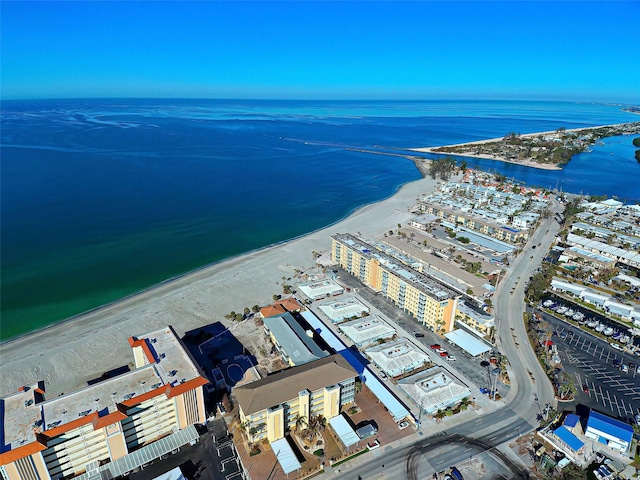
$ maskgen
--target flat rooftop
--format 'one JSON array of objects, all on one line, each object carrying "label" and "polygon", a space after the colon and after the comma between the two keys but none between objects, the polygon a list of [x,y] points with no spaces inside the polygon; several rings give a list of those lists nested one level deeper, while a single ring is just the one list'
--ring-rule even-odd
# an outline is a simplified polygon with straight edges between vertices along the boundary
[{"label": "flat rooftop", "polygon": [[352,317],[360,316],[364,313],[369,314],[369,309],[353,298],[349,298],[341,301],[334,301],[329,303],[323,304],[318,307],[331,321],[338,321]]},{"label": "flat rooftop", "polygon": [[304,293],[308,297],[313,297],[327,295],[332,295],[343,291],[343,288],[332,281],[328,279],[322,279],[315,281],[306,283],[298,285],[298,289]]},{"label": "flat rooftop", "polygon": [[460,294],[442,282],[417,271],[372,245],[350,234],[335,234],[332,238],[352,249],[357,251],[366,258],[375,258],[379,263],[382,268],[401,278],[418,290],[433,298],[439,302],[449,299],[459,298]]},{"label": "flat rooftop", "polygon": [[377,346],[367,349],[364,353],[388,375],[395,376],[412,371],[425,364],[430,362],[429,356],[419,350],[408,340],[403,338],[395,341],[387,342]]},{"label": "flat rooftop", "polygon": [[454,380],[442,367],[437,366],[402,379],[398,381],[398,385],[417,405],[421,405],[423,409],[426,413],[432,413],[450,406],[471,395],[469,388],[465,385]]},{"label": "flat rooftop", "polygon": [[4,414],[2,447],[6,451],[15,449],[19,446],[36,441],[35,433],[43,433],[96,413],[101,417],[117,411],[117,404],[128,401],[164,386],[174,387],[202,376],[199,369],[176,335],[172,328],[168,326],[139,337],[133,337],[129,340],[132,347],[141,346],[149,363],[133,370],[48,400],[44,400],[44,392],[37,398],[37,386],[23,387],[23,390],[0,399]]},{"label": "flat rooftop", "polygon": [[369,316],[339,324],[339,329],[353,342],[360,345],[378,340],[392,337],[397,331],[377,316]]}]

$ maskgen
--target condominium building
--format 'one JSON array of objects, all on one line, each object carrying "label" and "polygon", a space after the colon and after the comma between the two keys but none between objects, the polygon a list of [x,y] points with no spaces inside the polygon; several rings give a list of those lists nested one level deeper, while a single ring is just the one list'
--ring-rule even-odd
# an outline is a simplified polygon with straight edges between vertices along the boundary
[{"label": "condominium building", "polygon": [[433,277],[417,271],[374,246],[350,234],[337,234],[332,237],[332,260],[363,283],[392,301],[400,308],[437,333],[449,332],[453,329],[457,305],[460,294],[444,283]]},{"label": "condominium building", "polygon": [[[148,450],[150,444],[162,439],[162,447],[170,451],[199,437],[192,425],[203,423],[206,417],[202,386],[208,382],[171,327],[168,326],[143,336],[128,338],[132,348],[135,368],[123,374],[91,384],[84,388],[46,400],[43,382],[23,387],[18,391],[0,399],[3,416],[2,438],[0,456],[0,471],[3,480],[46,480],[101,475],[110,478],[123,474],[155,457]],[[156,455],[167,453],[160,448]]]},{"label": "condominium building", "polygon": [[330,355],[318,345],[314,339],[316,333],[312,330],[303,328],[289,311],[280,315],[269,317],[264,319],[264,332],[271,340],[284,361],[288,363],[292,367],[310,362]]},{"label": "condominium building", "polygon": [[283,438],[287,433],[295,428],[296,421],[303,417],[308,419],[319,414],[328,420],[340,414],[342,408],[355,400],[355,378],[359,375],[340,354],[335,354],[321,359],[282,371],[251,383],[237,387],[233,390],[239,407],[240,419],[252,441],[266,439],[271,442]]},{"label": "condominium building", "polygon": [[459,209],[443,205],[436,205],[424,202],[420,204],[420,209],[425,212],[457,226],[459,225],[470,229],[510,243],[525,242],[529,237],[529,230],[525,228],[521,229],[507,226],[508,221],[508,217],[505,215],[501,217],[486,211],[481,212],[477,211],[463,212]]}]

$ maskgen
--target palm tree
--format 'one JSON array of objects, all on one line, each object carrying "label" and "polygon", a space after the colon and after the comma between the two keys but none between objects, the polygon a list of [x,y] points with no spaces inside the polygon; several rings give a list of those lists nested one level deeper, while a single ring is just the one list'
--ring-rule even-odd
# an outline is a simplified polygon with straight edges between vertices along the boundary
[{"label": "palm tree", "polygon": [[312,441],[324,432],[326,425],[326,418],[319,414],[310,416],[309,421],[305,430],[305,437],[308,441]]},{"label": "palm tree", "polygon": [[297,433],[303,430],[308,424],[308,419],[307,417],[303,415],[297,414],[295,418],[295,420],[294,431]]}]

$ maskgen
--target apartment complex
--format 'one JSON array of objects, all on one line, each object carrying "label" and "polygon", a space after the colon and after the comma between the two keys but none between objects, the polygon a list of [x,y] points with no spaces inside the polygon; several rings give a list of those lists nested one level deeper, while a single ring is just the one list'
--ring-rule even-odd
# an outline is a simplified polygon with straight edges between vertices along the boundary
[{"label": "apartment complex", "polygon": [[[484,234],[505,242],[513,243],[524,242],[529,238],[529,230],[526,228],[521,229],[523,225],[524,227],[536,222],[526,221],[525,217],[517,219],[520,221],[514,223],[513,227],[505,225],[508,221],[508,217],[493,214],[490,212],[483,212],[481,213],[477,210],[464,212],[453,206],[440,205],[429,203],[420,203],[420,210],[435,216],[455,226],[462,226]],[[490,219],[490,214],[494,217]],[[520,227],[516,229],[516,225]]]},{"label": "apartment complex", "polygon": [[198,438],[193,424],[205,423],[205,411],[203,387],[208,382],[171,327],[168,326],[143,336],[128,338],[133,351],[135,369],[123,374],[94,383],[82,389],[46,400],[43,382],[21,388],[18,392],[0,399],[3,416],[3,424],[0,460],[1,479],[16,480],[44,480],[105,475],[109,478],[124,474],[128,471],[149,461],[149,444],[161,440],[170,451]]},{"label": "apartment complex", "polygon": [[400,308],[434,331],[440,333],[450,332],[454,325],[459,293],[438,279],[417,271],[372,245],[350,234],[337,234],[332,237],[332,260],[363,283],[392,301]]},{"label": "apartment complex", "polygon": [[265,378],[235,388],[234,392],[240,412],[240,419],[252,441],[266,439],[271,442],[283,438],[287,433],[295,428],[296,420],[302,417],[308,419],[319,414],[328,420],[340,414],[341,410],[344,406],[354,402],[355,396],[355,378],[359,375],[340,354],[335,354],[330,356],[276,373]]}]

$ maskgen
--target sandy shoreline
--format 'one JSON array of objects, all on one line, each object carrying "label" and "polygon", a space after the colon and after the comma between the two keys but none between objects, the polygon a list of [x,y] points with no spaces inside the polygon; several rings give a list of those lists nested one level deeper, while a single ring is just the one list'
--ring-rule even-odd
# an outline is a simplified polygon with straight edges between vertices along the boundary
[{"label": "sandy shoreline", "polygon": [[374,204],[361,207],[345,219],[333,225],[290,241],[255,251],[214,264],[87,313],[0,344],[0,371],[3,381],[0,387],[0,395],[11,393],[21,386],[44,380],[48,397],[82,387],[86,381],[101,375],[105,371],[127,364],[133,360],[127,338],[171,323],[180,336],[190,330],[215,322],[230,324],[223,316],[231,311],[240,311],[255,304],[264,305],[272,302],[272,294],[281,294],[282,276],[293,277],[294,268],[307,272],[314,264],[312,252],[330,250],[330,235],[339,232],[361,232],[364,236],[375,237],[390,229],[396,229],[398,223],[406,224],[413,215],[408,211],[419,195],[432,191],[437,182],[427,177],[404,185],[392,197]]},{"label": "sandy shoreline", "polygon": [[[505,139],[503,137],[455,144],[426,147],[412,148],[407,150],[412,151],[442,155],[458,156],[463,157],[485,159],[521,165],[523,166],[547,170],[562,170],[562,167],[555,164],[547,164],[541,163],[531,160],[524,160],[520,161],[512,160],[497,156],[484,154],[459,153],[453,152],[438,152],[434,150],[444,147],[453,147],[470,146],[474,145],[499,142]],[[565,132],[573,132],[585,130],[596,129],[606,127],[615,127],[625,125],[625,123],[619,124],[604,125],[592,127],[584,127],[572,129],[566,129]],[[557,133],[557,130],[525,134],[521,134],[520,137],[528,138],[537,136]]]}]

